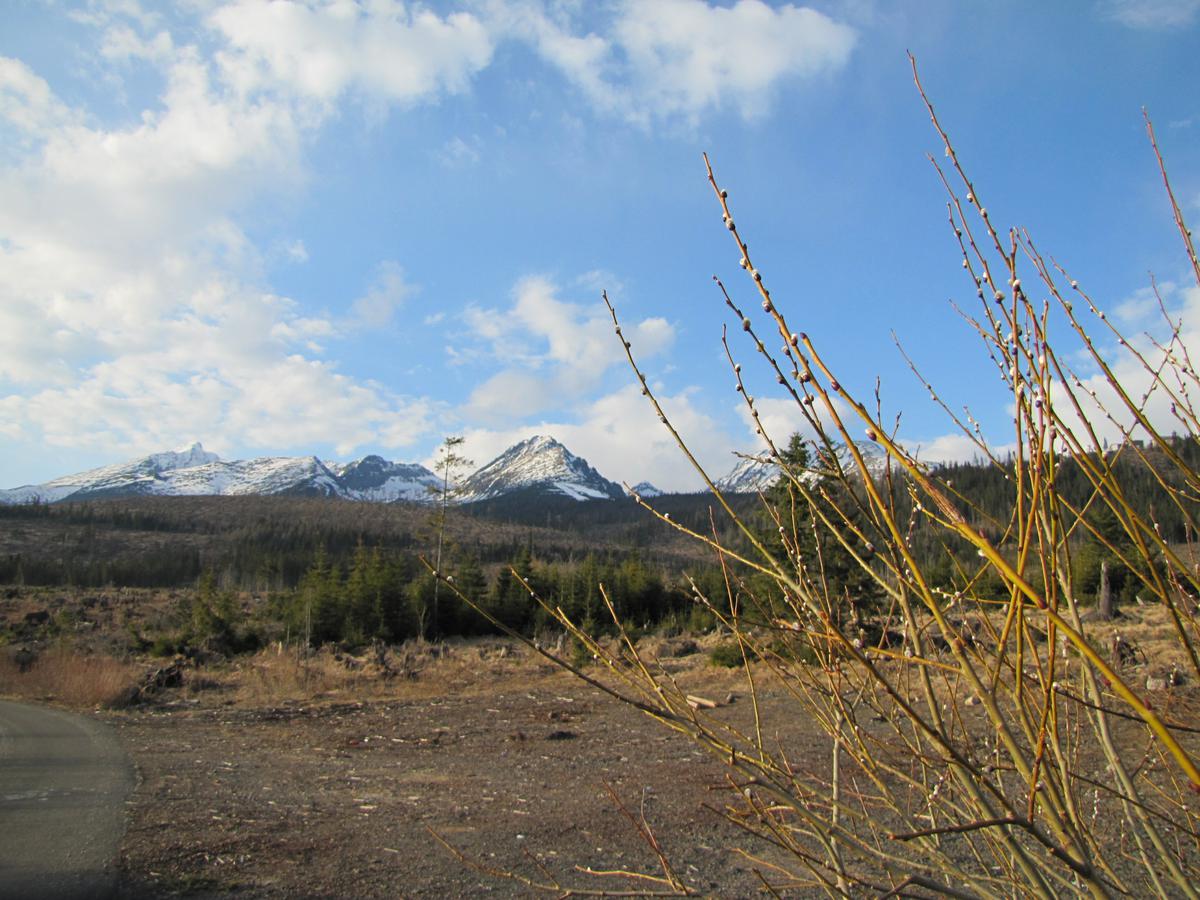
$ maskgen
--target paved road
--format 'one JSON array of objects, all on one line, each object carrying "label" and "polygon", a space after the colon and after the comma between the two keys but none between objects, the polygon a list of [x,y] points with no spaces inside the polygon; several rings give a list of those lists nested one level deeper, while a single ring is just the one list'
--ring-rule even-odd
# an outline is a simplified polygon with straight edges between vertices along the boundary
[{"label": "paved road", "polygon": [[0,701],[0,898],[100,898],[112,895],[116,887],[116,852],[125,829],[125,800],[134,786],[133,769],[110,729],[103,724],[58,710]]}]

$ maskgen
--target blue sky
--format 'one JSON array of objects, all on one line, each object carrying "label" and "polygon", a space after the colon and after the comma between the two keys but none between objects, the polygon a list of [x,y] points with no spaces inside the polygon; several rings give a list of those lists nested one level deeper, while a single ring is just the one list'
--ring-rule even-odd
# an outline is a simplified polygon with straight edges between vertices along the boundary
[{"label": "blue sky", "polygon": [[[411,4],[386,0],[186,0],[182,2],[5,0],[0,37],[0,486],[16,486],[197,441],[227,457],[311,453],[342,460],[374,452],[401,461],[428,461],[445,435],[462,434],[479,465],[530,433],[552,433],[611,478],[683,490],[699,485],[634,388],[599,295],[606,288],[659,395],[700,458],[719,474],[756,444],[719,345],[727,315],[710,277],[718,273],[747,307],[758,308],[706,181],[700,153],[709,152],[758,266],[794,327],[806,330],[851,390],[868,395],[880,378],[885,412],[901,416],[899,434],[929,459],[971,456],[896,352],[892,332],[955,408],[968,403],[990,439],[1003,446],[1011,426],[1009,403],[979,344],[948,304],[975,300],[946,222],[945,195],[925,154],[943,154],[909,76],[908,50],[996,224],[1023,227],[1134,334],[1151,327],[1144,299],[1153,272],[1172,310],[1195,324],[1200,306],[1143,129],[1141,107],[1151,112],[1185,215],[1200,219],[1200,0],[767,4],[756,0],[462,0]],[[751,381],[771,431],[788,432],[799,418],[763,381]]]}]

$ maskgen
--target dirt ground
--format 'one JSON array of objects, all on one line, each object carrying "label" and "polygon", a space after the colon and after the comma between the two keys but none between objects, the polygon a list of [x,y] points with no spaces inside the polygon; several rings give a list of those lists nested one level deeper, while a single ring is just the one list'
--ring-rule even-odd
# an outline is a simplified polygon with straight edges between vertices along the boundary
[{"label": "dirt ground", "polygon": [[[681,880],[700,894],[758,895],[763,887],[743,849],[772,858],[768,849],[720,815],[734,801],[722,762],[632,707],[619,703],[512,642],[483,639],[446,645],[410,644],[356,656],[327,649],[313,657],[275,646],[250,656],[185,664],[181,683],[170,682],[127,708],[100,712],[96,706],[128,694],[130,679],[144,680],[147,667],[173,668],[166,660],[119,661],[46,652],[29,674],[4,669],[24,699],[90,710],[113,725],[139,774],[120,857],[121,897],[335,897],[530,896],[533,882],[559,892],[652,889],[662,885],[597,872],[627,871],[660,874],[658,859],[635,825],[643,814]],[[1118,632],[1129,648],[1128,676],[1170,720],[1189,726],[1179,733],[1191,752],[1199,755],[1200,685],[1176,675],[1165,611],[1132,610],[1113,628],[1115,658]],[[754,715],[743,672],[711,665],[714,636],[695,640],[650,638],[638,648],[657,661],[683,690],[718,702],[711,714],[749,733]],[[829,759],[818,724],[803,716],[778,682],[759,680],[765,743],[782,757],[821,770]],[[1115,741],[1151,767],[1143,726],[1118,717],[1113,724]],[[989,733],[982,706],[966,697],[959,708],[962,728]],[[1104,779],[1104,763],[1096,747],[1080,746],[1078,765]],[[1093,815],[1121,815],[1097,790]],[[889,731],[880,720],[863,722],[865,733]]]},{"label": "dirt ground", "polygon": [[[408,697],[357,699],[344,689],[310,701],[257,705],[214,684],[208,690],[143,708],[107,714],[136,765],[139,777],[121,855],[122,897],[196,896],[305,897],[528,896],[528,884],[479,872],[442,845],[442,839],[478,865],[565,887],[618,890],[656,885],[585,872],[627,869],[661,875],[658,859],[617,804],[649,823],[682,880],[702,892],[741,897],[759,892],[761,884],[735,848],[749,845],[746,835],[718,814],[730,796],[722,767],[688,740],[574,678],[523,656],[515,660],[460,661],[399,690]],[[719,699],[719,715],[748,719],[751,712],[736,674],[714,668],[700,655],[675,665],[688,688]],[[800,754],[808,736],[799,722],[794,733],[777,737]]]}]

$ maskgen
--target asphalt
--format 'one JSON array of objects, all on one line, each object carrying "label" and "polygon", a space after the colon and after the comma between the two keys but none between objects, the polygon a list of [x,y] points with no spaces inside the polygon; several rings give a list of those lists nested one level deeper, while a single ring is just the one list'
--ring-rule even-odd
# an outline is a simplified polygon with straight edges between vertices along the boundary
[{"label": "asphalt", "polygon": [[134,771],[111,729],[99,722],[52,708],[0,701],[0,898],[59,900],[70,898],[107,898],[117,889],[117,850],[126,828],[125,803],[134,786]]}]

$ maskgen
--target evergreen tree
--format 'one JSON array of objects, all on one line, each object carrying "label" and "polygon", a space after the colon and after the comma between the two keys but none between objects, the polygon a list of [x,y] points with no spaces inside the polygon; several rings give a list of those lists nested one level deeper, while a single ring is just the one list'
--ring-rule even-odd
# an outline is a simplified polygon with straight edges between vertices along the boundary
[{"label": "evergreen tree", "polygon": [[312,646],[341,639],[345,620],[345,608],[342,597],[340,574],[337,567],[330,564],[322,546],[308,570],[301,579],[297,593],[298,612],[306,638]]},{"label": "evergreen tree", "polygon": [[[860,516],[855,515],[856,504],[849,493],[853,488],[839,482],[832,476],[818,472],[811,467],[809,449],[798,433],[793,433],[779,458],[783,472],[765,493],[768,502],[780,519],[778,525],[771,516],[765,516],[763,539],[766,546],[779,548],[781,554],[779,526],[783,528],[787,539],[797,550],[805,577],[818,591],[827,591],[831,598],[846,598],[859,609],[875,600],[878,590],[870,574],[864,570],[840,539],[820,519],[821,514],[827,517],[862,558],[870,556],[865,543],[854,531],[865,532]],[[810,485],[807,498],[795,482],[803,477]],[[842,521],[842,513],[850,514],[850,526]]]},{"label": "evergreen tree", "polygon": [[346,618],[343,628],[343,638],[354,643],[362,643],[380,636],[382,625],[382,595],[383,584],[382,563],[377,549],[369,552],[360,537],[346,580],[345,591]]},{"label": "evergreen tree", "polygon": [[[454,573],[455,585],[460,592],[474,603],[484,603],[488,593],[488,582],[478,562],[473,555],[462,555],[456,564]],[[456,633],[467,635],[486,633],[491,630],[491,626],[475,610],[456,598],[454,609],[454,629]]]}]

